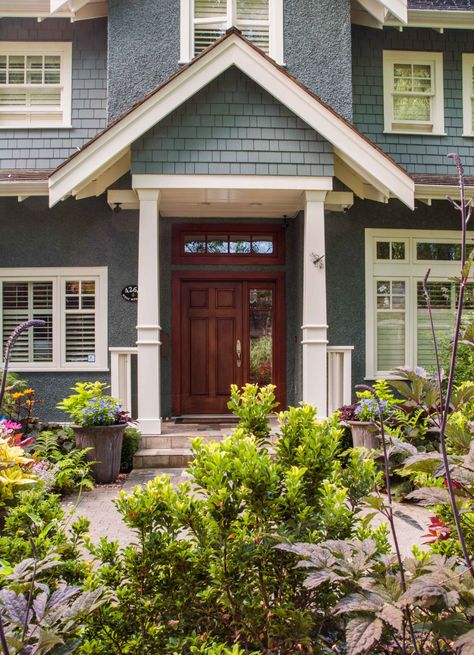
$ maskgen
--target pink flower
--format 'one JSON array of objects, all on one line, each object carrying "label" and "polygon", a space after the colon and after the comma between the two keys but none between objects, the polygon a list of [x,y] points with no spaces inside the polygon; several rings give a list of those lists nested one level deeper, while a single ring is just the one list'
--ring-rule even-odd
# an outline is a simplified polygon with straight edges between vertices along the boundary
[{"label": "pink flower", "polygon": [[9,432],[13,432],[22,429],[22,425],[19,423],[10,420],[4,419],[0,421],[1,426],[7,431]]}]

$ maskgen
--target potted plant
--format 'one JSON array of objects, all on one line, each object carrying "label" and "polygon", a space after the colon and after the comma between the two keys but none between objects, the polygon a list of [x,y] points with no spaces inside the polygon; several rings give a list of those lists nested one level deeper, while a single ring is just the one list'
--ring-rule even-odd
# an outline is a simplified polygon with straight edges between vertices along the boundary
[{"label": "potted plant", "polygon": [[129,416],[127,412],[123,411],[118,400],[104,393],[109,387],[104,383],[98,381],[93,382],[77,383],[72,389],[73,393],[56,406],[66,412],[71,418],[77,446],[81,449],[87,449],[86,459],[92,462],[92,470],[94,478],[98,483],[110,483],[116,479],[120,470],[121,454],[124,432],[129,422]]}]

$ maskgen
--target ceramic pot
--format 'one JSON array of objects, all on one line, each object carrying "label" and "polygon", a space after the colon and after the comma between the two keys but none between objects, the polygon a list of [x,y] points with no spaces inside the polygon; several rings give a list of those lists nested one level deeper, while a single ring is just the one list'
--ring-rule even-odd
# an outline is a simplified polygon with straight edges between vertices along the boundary
[{"label": "ceramic pot", "polygon": [[347,421],[351,428],[353,447],[356,448],[363,447],[369,450],[378,449],[380,445],[379,443],[378,434],[374,429],[373,424],[369,422],[357,421]]},{"label": "ceramic pot", "polygon": [[72,426],[78,448],[83,449],[90,448],[85,456],[88,461],[94,462],[92,465],[92,472],[95,481],[103,484],[110,483],[115,481],[120,471],[122,445],[124,432],[126,428],[125,424],[119,425],[86,427],[76,426]]}]

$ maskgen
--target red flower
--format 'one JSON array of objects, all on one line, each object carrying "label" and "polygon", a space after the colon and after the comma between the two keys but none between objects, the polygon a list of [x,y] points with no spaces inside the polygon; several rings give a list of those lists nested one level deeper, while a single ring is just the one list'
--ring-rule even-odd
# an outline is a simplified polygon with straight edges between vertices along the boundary
[{"label": "red flower", "polygon": [[422,536],[422,538],[429,538],[429,541],[424,542],[427,544],[432,544],[437,542],[435,541],[443,541],[449,538],[451,533],[450,527],[443,522],[438,516],[434,516],[430,518],[430,524],[428,527],[428,533]]}]

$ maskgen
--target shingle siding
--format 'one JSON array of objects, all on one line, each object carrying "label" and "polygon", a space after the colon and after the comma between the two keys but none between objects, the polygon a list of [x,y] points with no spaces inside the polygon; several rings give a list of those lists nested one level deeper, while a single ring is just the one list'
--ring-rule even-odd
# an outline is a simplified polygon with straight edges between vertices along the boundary
[{"label": "shingle siding", "polygon": [[93,137],[106,125],[107,75],[106,45],[107,39],[107,20],[101,19],[71,23],[65,19],[52,19],[39,23],[33,19],[1,19],[0,24],[0,41],[72,41],[72,129],[0,129],[0,168],[54,168]]},{"label": "shingle siding", "polygon": [[[407,29],[401,33],[392,29],[379,31],[361,27],[353,27],[353,36],[354,125],[411,173],[436,174],[452,174],[452,166],[446,155],[454,150],[465,158],[467,174],[473,175],[470,158],[474,156],[474,139],[463,136],[462,52],[474,52],[473,32],[454,30],[440,34],[432,30]],[[384,134],[383,87],[383,69],[382,58],[384,49],[443,52],[445,136],[394,134]]]},{"label": "shingle siding", "polygon": [[133,144],[132,173],[179,174],[296,175],[333,176],[333,160],[332,147],[307,125],[237,69],[230,69]]}]

